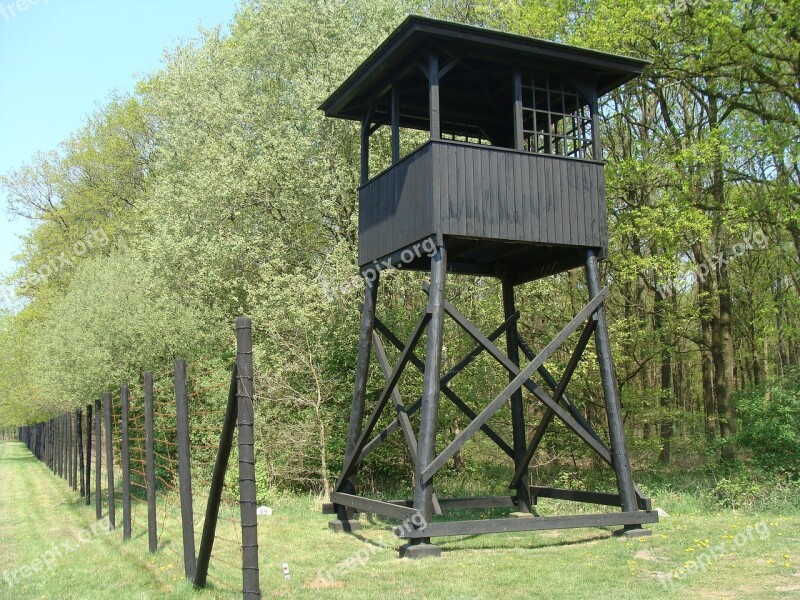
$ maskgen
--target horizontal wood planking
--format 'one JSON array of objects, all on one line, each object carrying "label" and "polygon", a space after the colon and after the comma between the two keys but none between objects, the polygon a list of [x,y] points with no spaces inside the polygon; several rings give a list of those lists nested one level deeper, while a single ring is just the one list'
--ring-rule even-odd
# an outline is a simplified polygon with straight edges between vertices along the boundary
[{"label": "horizontal wood planking", "polygon": [[359,240],[359,261],[362,266],[435,233],[464,238],[567,246],[600,248],[603,257],[607,246],[607,233],[603,163],[540,155],[499,148],[445,141],[427,143],[393,167],[385,171],[360,189]]},{"label": "horizontal wood planking", "polygon": [[432,175],[431,146],[426,144],[391,168],[385,171],[361,188],[359,195],[359,264],[363,266],[372,260],[386,256],[434,233],[435,218],[432,212],[433,179]]}]

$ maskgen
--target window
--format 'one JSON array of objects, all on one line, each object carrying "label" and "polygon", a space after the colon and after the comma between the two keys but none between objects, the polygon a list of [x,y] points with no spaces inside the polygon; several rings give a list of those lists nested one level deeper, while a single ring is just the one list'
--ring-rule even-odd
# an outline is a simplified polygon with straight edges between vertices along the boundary
[{"label": "window", "polygon": [[456,141],[482,145],[491,145],[491,142],[486,138],[484,133],[480,127],[471,124],[465,123],[448,122],[441,120],[441,139]]},{"label": "window", "polygon": [[522,87],[523,127],[524,149],[529,152],[585,159],[593,159],[593,141],[592,118],[589,100],[583,96],[573,84],[559,74],[541,71],[523,74]]}]

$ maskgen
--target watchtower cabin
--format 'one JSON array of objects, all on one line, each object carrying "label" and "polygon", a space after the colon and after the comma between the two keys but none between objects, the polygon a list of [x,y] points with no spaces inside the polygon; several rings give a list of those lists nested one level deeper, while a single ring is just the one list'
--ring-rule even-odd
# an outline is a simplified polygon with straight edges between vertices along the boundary
[{"label": "watchtower cabin", "polygon": [[[355,512],[371,512],[408,522],[397,534],[411,541],[400,549],[403,557],[438,555],[433,536],[622,524],[625,535],[647,533],[640,525],[658,520],[632,481],[603,305],[608,289],[601,288],[597,262],[607,256],[607,226],[603,165],[598,128],[598,98],[639,75],[647,62],[485,29],[413,16],[405,20],[321,106],[327,116],[358,121],[361,126],[361,185],[359,189],[359,262],[366,289],[359,342],[359,355],[344,467],[327,509],[338,516],[330,525],[338,531],[358,528]],[[616,471],[619,493],[598,493],[529,485],[527,468],[551,420],[559,419]],[[577,267],[585,268],[590,297],[585,308],[538,354],[518,333],[515,286]],[[508,497],[439,499],[434,490],[435,473],[478,431],[483,431],[507,454],[515,470]],[[414,498],[394,501],[367,499],[357,494],[357,467],[382,440],[399,429],[415,463]],[[430,272],[429,300],[405,343],[376,316],[380,272],[391,265]],[[452,273],[501,278],[505,318],[496,331],[486,336],[444,298],[445,280]],[[569,399],[565,387],[593,336],[602,379],[610,440],[606,443]],[[508,373],[510,385],[484,407],[473,410],[447,384],[482,352],[488,352]],[[445,315],[455,320],[475,341],[475,349],[444,375],[441,366],[442,326]],[[537,498],[560,498],[620,507],[621,512],[563,517],[532,517]],[[439,400],[444,395],[471,419],[471,424],[438,454],[435,447]],[[484,521],[433,521],[443,510],[503,506],[514,512],[507,518]],[[391,164],[381,171],[370,166],[370,137],[384,125],[391,131]],[[368,365],[373,351],[387,381],[368,419],[364,421]],[[425,374],[420,400],[406,407],[396,384],[407,366]],[[578,329],[581,333],[574,352],[561,377],[553,376],[543,364]],[[513,440],[507,442],[487,422],[507,402],[512,410]],[[544,418],[532,428],[525,423],[524,389],[545,407]],[[390,400],[397,416],[388,427],[376,432],[376,424]],[[388,363],[384,342],[397,347],[401,356],[394,366]],[[413,352],[425,331],[425,361]],[[402,157],[401,148],[417,139],[420,145]],[[493,340],[505,337],[506,353],[500,352]],[[410,418],[419,411],[419,430],[414,431]],[[530,361],[520,368],[520,354]]]}]

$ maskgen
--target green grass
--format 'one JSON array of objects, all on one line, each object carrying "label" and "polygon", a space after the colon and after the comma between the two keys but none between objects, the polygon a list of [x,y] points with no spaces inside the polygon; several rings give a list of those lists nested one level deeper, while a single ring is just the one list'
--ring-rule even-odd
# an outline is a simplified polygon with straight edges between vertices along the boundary
[{"label": "green grass", "polygon": [[[261,518],[259,526],[261,583],[264,596],[299,598],[524,598],[609,598],[613,600],[659,598],[800,598],[800,517],[794,509],[786,513],[712,510],[688,494],[673,491],[654,501],[671,515],[653,527],[652,537],[626,541],[610,537],[610,529],[588,529],[439,539],[444,551],[442,558],[422,561],[397,560],[396,549],[400,544],[385,524],[362,517],[365,526],[358,536],[329,534],[317,500],[306,497],[282,497],[273,502],[274,516]],[[41,558],[59,542],[78,540],[82,530],[89,539],[53,565],[53,570],[22,576],[13,589],[0,580],[0,598],[239,598],[239,574],[235,567],[213,560],[207,592],[193,592],[183,579],[177,518],[163,510],[162,549],[154,556],[148,555],[143,506],[136,507],[133,541],[122,543],[121,532],[91,534],[95,513],[20,444],[5,442],[0,447],[0,572],[15,572]],[[663,586],[659,576],[690,567],[690,562],[724,541],[729,548],[706,568]],[[234,566],[237,560],[234,539],[218,544],[218,557]],[[540,511],[546,514],[576,509],[566,503],[543,503]],[[284,580],[281,564],[288,561],[292,578]]]}]

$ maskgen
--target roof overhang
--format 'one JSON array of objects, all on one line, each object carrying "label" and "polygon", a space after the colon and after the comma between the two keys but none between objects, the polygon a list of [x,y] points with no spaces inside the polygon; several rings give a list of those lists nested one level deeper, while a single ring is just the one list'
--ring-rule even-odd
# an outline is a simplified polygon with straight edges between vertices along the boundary
[{"label": "roof overhang", "polygon": [[407,18],[319,107],[329,117],[360,120],[364,109],[371,100],[385,93],[387,86],[410,69],[416,69],[417,62],[431,49],[450,51],[510,67],[544,68],[571,73],[584,73],[593,78],[598,95],[603,95],[640,75],[648,61],[571,46],[515,34],[412,15]]}]

